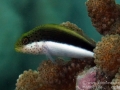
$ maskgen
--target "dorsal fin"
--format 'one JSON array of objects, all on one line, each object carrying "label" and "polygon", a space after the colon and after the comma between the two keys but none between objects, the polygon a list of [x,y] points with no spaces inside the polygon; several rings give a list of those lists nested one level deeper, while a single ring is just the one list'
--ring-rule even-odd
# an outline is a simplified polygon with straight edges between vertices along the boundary
[{"label": "dorsal fin", "polygon": [[65,27],[73,31],[74,31],[79,34],[86,38],[86,39],[90,41],[90,43],[94,46],[96,46],[96,42],[92,39],[88,37],[87,38],[87,34],[86,36],[81,28],[80,28],[75,24],[68,21],[66,22],[64,22],[61,24],[60,25]]}]

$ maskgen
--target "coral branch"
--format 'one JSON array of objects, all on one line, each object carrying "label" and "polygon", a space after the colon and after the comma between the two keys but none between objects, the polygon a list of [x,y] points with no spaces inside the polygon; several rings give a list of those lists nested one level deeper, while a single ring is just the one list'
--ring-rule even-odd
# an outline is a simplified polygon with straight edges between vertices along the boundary
[{"label": "coral branch", "polygon": [[120,36],[118,35],[107,35],[101,39],[103,40],[99,42],[98,42],[95,49],[94,50],[95,56],[94,54],[95,58],[95,62],[98,67],[99,67],[105,72],[111,75],[112,76],[114,76],[118,70],[118,69],[120,66],[120,46],[119,48],[120,42]]},{"label": "coral branch", "polygon": [[40,64],[40,67],[38,67],[38,71],[31,71],[33,70],[26,71],[22,74],[20,76],[18,80],[17,79],[16,90],[75,90],[76,80],[77,73],[83,71],[85,67],[89,65],[93,66],[95,65],[94,62],[93,58],[88,58],[90,59],[85,58],[87,59],[72,59],[71,61],[67,62],[66,62],[62,60],[57,60],[56,63],[53,63],[53,62],[49,60],[45,60],[44,62]]},{"label": "coral branch", "polygon": [[119,70],[117,74],[116,74],[114,79],[113,79],[111,83],[112,85],[112,89],[115,90],[120,90],[120,67]]},{"label": "coral branch", "polygon": [[16,90],[38,90],[39,86],[39,83],[37,82],[38,74],[40,74],[36,71],[32,71],[31,69],[27,71],[22,72],[24,73],[20,75],[19,74],[19,79],[17,79],[16,88]]},{"label": "coral branch", "polygon": [[[120,6],[115,3],[115,0],[88,0],[86,3],[88,11],[88,14],[91,18],[93,25],[94,26],[95,26],[98,31],[99,32],[104,35],[105,35],[109,33],[109,34],[113,33],[117,33],[120,29],[116,31],[115,30],[119,27],[115,27],[116,26],[116,22],[119,22],[120,20]],[[114,27],[114,31],[112,28]]]}]

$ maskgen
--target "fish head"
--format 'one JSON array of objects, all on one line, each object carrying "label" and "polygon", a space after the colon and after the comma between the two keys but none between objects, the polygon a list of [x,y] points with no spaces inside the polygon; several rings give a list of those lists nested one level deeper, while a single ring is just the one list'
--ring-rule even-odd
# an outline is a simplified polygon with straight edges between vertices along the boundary
[{"label": "fish head", "polygon": [[27,53],[34,54],[38,54],[42,53],[42,46],[44,42],[45,41],[41,41],[40,38],[39,31],[33,30],[31,31],[30,31],[26,33],[23,34],[17,41],[15,45],[15,50],[18,52]]}]

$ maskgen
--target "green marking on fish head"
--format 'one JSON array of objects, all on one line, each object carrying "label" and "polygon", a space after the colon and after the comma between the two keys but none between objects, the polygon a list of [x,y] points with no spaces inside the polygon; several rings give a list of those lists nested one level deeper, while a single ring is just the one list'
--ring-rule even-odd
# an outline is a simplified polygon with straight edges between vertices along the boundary
[{"label": "green marking on fish head", "polygon": [[33,42],[41,41],[39,40],[41,39],[40,30],[39,31],[40,27],[38,27],[34,29],[29,31],[29,32],[24,33],[18,40],[15,45],[15,50],[18,52],[23,52],[23,48],[24,46]]},{"label": "green marking on fish head", "polygon": [[22,49],[24,45],[28,44],[30,39],[29,38],[27,35],[28,34],[23,34],[18,40],[15,45],[15,49],[16,51],[21,52]]}]

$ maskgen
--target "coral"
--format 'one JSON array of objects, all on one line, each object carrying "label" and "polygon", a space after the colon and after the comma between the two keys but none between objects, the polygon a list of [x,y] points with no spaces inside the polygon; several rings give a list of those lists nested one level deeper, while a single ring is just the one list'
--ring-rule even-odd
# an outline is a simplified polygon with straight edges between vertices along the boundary
[{"label": "coral", "polygon": [[112,83],[112,89],[115,90],[120,90],[120,69],[119,67],[119,72],[114,76],[116,77],[112,80],[111,85]]},{"label": "coral", "polygon": [[[46,61],[42,63],[44,64],[40,65],[40,67],[38,69],[39,72],[41,72],[41,74],[39,74],[40,79],[46,84],[49,85],[56,87],[55,89],[58,90],[74,90],[76,81],[76,78],[75,77],[77,73],[83,70],[86,65],[90,65],[88,63],[90,62],[86,62],[83,60],[78,60],[74,59],[66,63],[62,63],[62,65],[60,62],[56,64],[55,64],[50,61]],[[93,64],[94,66],[93,59],[89,60],[91,59],[85,59],[91,61],[91,66],[93,62]]]},{"label": "coral", "polygon": [[39,86],[39,83],[37,82],[38,74],[40,74],[36,71],[32,71],[31,69],[27,71],[22,72],[24,73],[20,75],[19,74],[19,79],[17,79],[16,88],[16,90],[38,90]]},{"label": "coral", "polygon": [[110,82],[111,82],[112,78],[113,77],[107,76],[103,71],[99,70],[101,69],[97,67],[90,67],[92,68],[86,69],[82,72],[79,73],[77,77],[76,90],[112,90]]},{"label": "coral", "polygon": [[[47,80],[48,84],[53,86],[57,88],[54,89],[59,90],[74,90],[75,88],[76,78],[75,78],[78,72],[82,71],[86,65],[92,65],[92,66],[94,65],[92,57],[91,59],[79,60],[81,59],[73,59],[70,61],[66,63],[61,65],[61,63],[56,64],[58,65],[52,63],[52,62],[47,63],[46,66],[42,66],[43,64],[41,66],[38,70],[39,70],[39,72],[43,73],[45,69],[46,70],[48,71],[43,75],[42,73],[39,77],[43,78],[42,79],[46,79],[47,77]],[[48,75],[51,73],[51,74],[49,77]],[[50,68],[52,69],[47,69]],[[48,83],[51,82],[53,83]],[[46,80],[42,80],[44,81]]]},{"label": "coral", "polygon": [[97,68],[96,71],[96,82],[94,83],[96,83],[93,88],[93,90],[112,90],[110,82],[112,81],[113,77],[105,73],[99,68]]},{"label": "coral", "polygon": [[76,78],[77,73],[83,71],[85,67],[89,65],[93,66],[95,65],[93,61],[93,58],[88,58],[90,59],[85,58],[87,59],[73,59],[67,62],[64,61],[60,59],[61,60],[56,60],[56,63],[54,63],[50,60],[46,60],[41,63],[40,66],[39,68],[38,66],[38,71],[31,71],[33,70],[26,71],[22,74],[20,75],[18,80],[17,81],[16,86],[16,90],[75,90]]},{"label": "coral", "polygon": [[46,87],[52,87],[53,90],[55,89],[56,90],[60,89],[58,87],[59,85],[61,88],[63,83],[66,84],[66,80],[63,79],[67,77],[65,76],[68,70],[67,68],[63,68],[65,69],[61,68],[65,65],[65,62],[62,60],[58,60],[56,61],[58,62],[54,63],[49,60],[47,61],[43,61],[42,64],[41,63],[39,67],[38,68],[39,73],[40,71],[38,80],[42,82],[46,85],[48,86]]},{"label": "coral", "polygon": [[81,28],[80,28],[75,24],[68,21],[66,22],[64,22],[61,24],[60,25],[70,29],[76,32],[84,37],[88,40],[89,40],[90,43],[95,46],[96,44],[96,42],[92,39],[85,35]]},{"label": "coral", "polygon": [[[117,31],[115,31],[116,29],[113,30],[112,27],[117,28],[119,27],[115,27],[116,22],[120,21],[120,6],[115,3],[115,0],[88,0],[86,3],[88,11],[88,14],[91,18],[93,25],[94,26],[95,26],[98,31],[99,32],[104,35],[114,33],[120,32],[119,30]],[[120,27],[120,24],[119,25]]]},{"label": "coral", "polygon": [[120,36],[118,35],[107,35],[101,39],[103,40],[99,42],[98,42],[95,49],[94,50],[95,56],[94,54],[95,58],[95,62],[98,67],[99,67],[105,72],[111,75],[112,77],[112,75],[114,76],[116,72],[117,72],[119,67],[120,67],[120,46],[119,48],[120,42]]},{"label": "coral", "polygon": [[[88,0],[86,3],[87,8],[88,10],[88,14],[91,18],[91,20],[93,24],[93,26],[95,26],[97,30],[100,34],[105,35],[100,42],[98,42],[95,49],[94,50],[94,55],[95,59],[94,61],[97,66],[100,69],[96,78],[101,82],[105,82],[108,81],[109,83],[108,85],[104,84],[99,85],[102,86],[102,90],[107,90],[107,89],[111,90],[110,85],[111,87],[110,83],[112,79],[118,71],[118,70],[120,66],[120,46],[119,48],[120,42],[120,9],[120,5],[116,4],[115,1],[116,0]],[[99,73],[104,73],[104,75],[103,75]],[[102,78],[100,77],[103,76]]]},{"label": "coral", "polygon": [[96,80],[96,67],[93,67],[87,70],[82,71],[84,72],[78,74],[77,79],[76,86],[76,90],[89,90],[93,88],[94,86],[94,84]]}]

